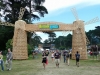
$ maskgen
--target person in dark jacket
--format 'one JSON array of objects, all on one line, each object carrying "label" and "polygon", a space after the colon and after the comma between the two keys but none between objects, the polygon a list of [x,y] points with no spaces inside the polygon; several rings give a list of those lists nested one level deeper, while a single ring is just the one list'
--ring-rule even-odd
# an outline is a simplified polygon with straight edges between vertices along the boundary
[{"label": "person in dark jacket", "polygon": [[68,52],[64,51],[63,52],[63,57],[64,63],[67,62],[66,59],[66,53]]},{"label": "person in dark jacket", "polygon": [[78,68],[79,66],[80,55],[78,51],[77,51],[75,55],[76,59],[76,64]]},{"label": "person in dark jacket", "polygon": [[59,68],[60,59],[60,55],[61,55],[57,49],[56,52],[54,54],[56,66]]}]

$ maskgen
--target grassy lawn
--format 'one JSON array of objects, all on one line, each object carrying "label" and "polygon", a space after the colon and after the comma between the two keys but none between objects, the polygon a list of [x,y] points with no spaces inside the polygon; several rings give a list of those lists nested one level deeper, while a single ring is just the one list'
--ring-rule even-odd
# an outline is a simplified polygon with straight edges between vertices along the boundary
[{"label": "grassy lawn", "polygon": [[46,68],[46,70],[44,70],[41,62],[42,58],[41,60],[41,55],[38,55],[38,57],[34,59],[33,60],[31,55],[28,60],[13,60],[13,67],[11,71],[6,71],[6,68],[5,71],[0,71],[0,75],[100,75],[100,61],[98,60],[91,60],[89,57],[89,60],[80,60],[80,67],[76,67],[75,62],[75,60],[70,60],[70,66],[67,66],[64,62],[63,64],[63,59],[61,59],[60,66],[60,68],[55,67],[55,63],[53,62],[51,62],[50,56],[49,59],[49,63]]}]

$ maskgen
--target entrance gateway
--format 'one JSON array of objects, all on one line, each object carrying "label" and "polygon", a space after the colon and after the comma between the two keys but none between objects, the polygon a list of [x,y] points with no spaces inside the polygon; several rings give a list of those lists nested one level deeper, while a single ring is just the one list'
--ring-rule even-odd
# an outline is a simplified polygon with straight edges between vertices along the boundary
[{"label": "entrance gateway", "polygon": [[71,31],[73,32],[72,43],[72,59],[75,59],[75,55],[76,51],[80,51],[79,52],[81,56],[80,55],[80,59],[87,59],[87,53],[86,40],[86,36],[84,28],[84,22],[80,20],[75,21],[71,24],[67,24],[58,22],[44,22],[33,24],[26,24],[26,22],[22,20],[19,20],[15,22],[15,27],[13,41],[13,59],[28,59],[27,43],[27,33],[26,33],[27,31],[32,32],[37,32],[39,31],[44,32],[59,31]]}]

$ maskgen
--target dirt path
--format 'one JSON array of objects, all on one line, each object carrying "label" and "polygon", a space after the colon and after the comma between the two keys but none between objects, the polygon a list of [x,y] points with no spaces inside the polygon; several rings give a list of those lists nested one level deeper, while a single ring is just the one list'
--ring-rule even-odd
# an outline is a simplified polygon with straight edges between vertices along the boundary
[{"label": "dirt path", "polygon": [[[56,67],[55,62],[52,62],[50,57],[49,57],[49,64],[47,65],[45,70],[43,69],[43,65],[41,64],[38,65],[39,70],[38,73],[36,75],[99,75],[100,74],[99,70],[96,73],[92,71],[94,69],[88,66],[80,66],[80,67],[76,67],[76,65],[75,65],[75,60],[73,62],[71,60],[70,65],[68,67],[67,64],[63,62],[63,58],[61,59],[61,62],[60,62],[60,67],[58,68]],[[92,69],[92,70],[89,70],[89,69]],[[41,62],[41,61],[40,61]],[[98,68],[99,69],[99,68]],[[84,70],[84,71],[83,71]]]}]

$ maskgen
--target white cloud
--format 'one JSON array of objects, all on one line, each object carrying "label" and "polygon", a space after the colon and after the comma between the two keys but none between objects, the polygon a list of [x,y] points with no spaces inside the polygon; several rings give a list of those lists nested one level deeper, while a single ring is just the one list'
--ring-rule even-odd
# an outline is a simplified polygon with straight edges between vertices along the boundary
[{"label": "white cloud", "polygon": [[[51,17],[51,14],[53,16],[58,15],[64,12],[65,10],[66,12],[66,8],[75,6],[76,8],[76,6],[80,8],[94,5],[99,4],[100,4],[100,0],[45,0],[44,6],[46,7],[49,13],[50,14],[46,16],[46,18],[49,17]],[[38,35],[42,37],[42,42],[46,39],[48,39],[48,35],[40,32],[37,32]],[[58,38],[58,36],[62,36],[64,35],[60,32],[57,32],[56,34]],[[67,32],[65,33],[63,33],[67,35],[69,33]],[[71,34],[73,33],[71,32],[70,32]],[[89,28],[88,26],[87,28]],[[79,6],[80,5],[82,6]],[[59,10],[60,10],[60,11],[59,12]],[[69,9],[69,11],[70,11],[70,10]]]},{"label": "white cloud", "polygon": [[53,11],[63,8],[75,5],[82,3],[87,3],[85,4],[91,5],[100,4],[100,0],[95,1],[97,0],[46,0],[44,4],[44,6],[48,9],[49,13],[51,11]]}]

